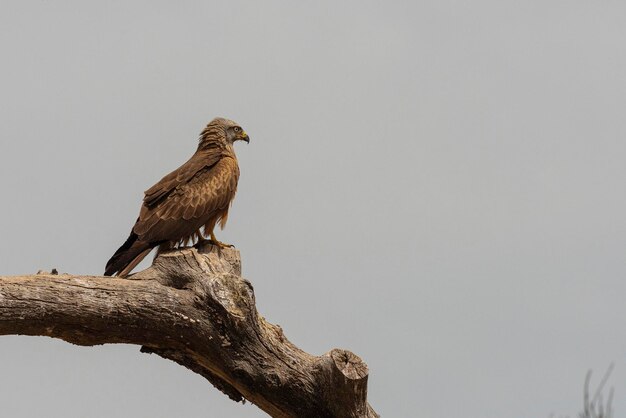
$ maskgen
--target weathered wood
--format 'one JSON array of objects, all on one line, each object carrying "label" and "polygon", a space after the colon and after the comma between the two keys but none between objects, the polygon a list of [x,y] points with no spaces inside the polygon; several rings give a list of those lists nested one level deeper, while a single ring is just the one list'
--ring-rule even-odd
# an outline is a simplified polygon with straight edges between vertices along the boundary
[{"label": "weathered wood", "polygon": [[141,352],[153,353],[176,362],[203,376],[216,387],[235,401],[249,400],[274,417],[379,417],[366,401],[368,368],[360,358],[349,351],[336,349],[322,356],[313,356],[304,352],[287,340],[279,326],[268,323],[256,310],[253,287],[241,274],[240,256],[237,250],[206,245],[161,254],[149,268],[126,279],[106,277],[42,273],[28,276],[0,277],[0,335],[22,334],[54,337],[79,345],[95,345],[109,343],[125,343],[141,345]]}]

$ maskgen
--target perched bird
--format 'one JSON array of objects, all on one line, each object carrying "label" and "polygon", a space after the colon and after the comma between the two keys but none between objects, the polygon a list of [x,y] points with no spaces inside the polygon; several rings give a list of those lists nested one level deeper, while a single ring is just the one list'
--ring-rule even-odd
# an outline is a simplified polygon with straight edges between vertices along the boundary
[{"label": "perched bird", "polygon": [[110,276],[116,274],[124,278],[153,248],[157,247],[159,252],[190,242],[202,240],[208,237],[212,243],[221,247],[230,246],[217,240],[214,233],[214,227],[218,224],[223,228],[226,222],[230,205],[235,195],[239,176],[239,168],[233,145],[238,140],[249,142],[249,137],[241,127],[234,121],[222,118],[214,118],[201,133],[197,150],[191,158],[179,168],[164,177],[160,181],[145,192],[142,206],[137,220],[126,242],[120,247],[106,264],[105,275]]}]

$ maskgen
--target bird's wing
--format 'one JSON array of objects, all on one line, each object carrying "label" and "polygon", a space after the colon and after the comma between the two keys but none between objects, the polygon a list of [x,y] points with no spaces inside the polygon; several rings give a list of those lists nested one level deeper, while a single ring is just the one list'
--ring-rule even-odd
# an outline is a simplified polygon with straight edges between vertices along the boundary
[{"label": "bird's wing", "polygon": [[207,151],[200,151],[195,154],[185,163],[180,167],[162,178],[160,181],[144,192],[143,204],[148,207],[154,207],[162,200],[179,187],[187,183],[196,175],[200,172],[215,165],[221,159],[221,150],[217,149]]},{"label": "bird's wing", "polygon": [[233,158],[224,157],[210,167],[203,167],[184,183],[179,183],[164,197],[152,206],[144,204],[141,210],[139,219],[133,228],[133,232],[140,236],[141,241],[157,242],[162,240],[176,241],[197,231],[211,216],[219,211],[226,209],[235,195],[239,173],[237,162]]}]

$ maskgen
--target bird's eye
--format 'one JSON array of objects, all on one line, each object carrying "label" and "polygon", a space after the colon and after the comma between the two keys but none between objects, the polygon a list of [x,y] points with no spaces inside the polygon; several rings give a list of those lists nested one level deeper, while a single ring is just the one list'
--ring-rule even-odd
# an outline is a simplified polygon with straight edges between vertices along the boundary
[{"label": "bird's eye", "polygon": [[234,131],[238,133],[239,131],[240,133],[241,129],[240,127],[236,127],[235,126]]}]

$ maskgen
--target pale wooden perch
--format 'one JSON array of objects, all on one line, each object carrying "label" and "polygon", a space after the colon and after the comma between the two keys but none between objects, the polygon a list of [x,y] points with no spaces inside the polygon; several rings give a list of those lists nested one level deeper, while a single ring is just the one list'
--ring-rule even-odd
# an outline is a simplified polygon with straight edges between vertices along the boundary
[{"label": "pale wooden perch", "polygon": [[141,345],[141,351],[156,354],[176,362],[203,376],[234,401],[249,400],[273,417],[379,417],[367,403],[368,368],[360,358],[349,351],[337,349],[318,357],[307,354],[288,341],[279,326],[268,323],[257,313],[252,285],[241,276],[239,251],[232,249],[219,250],[210,245],[161,254],[151,267],[126,279],[108,277],[41,274],[26,276],[0,277],[0,335],[22,334],[54,337],[79,345],[95,345],[109,343],[124,343]]}]

